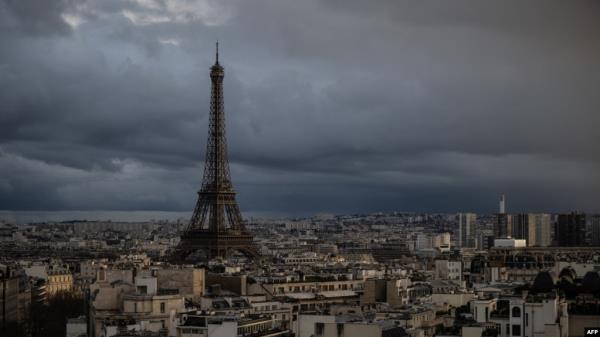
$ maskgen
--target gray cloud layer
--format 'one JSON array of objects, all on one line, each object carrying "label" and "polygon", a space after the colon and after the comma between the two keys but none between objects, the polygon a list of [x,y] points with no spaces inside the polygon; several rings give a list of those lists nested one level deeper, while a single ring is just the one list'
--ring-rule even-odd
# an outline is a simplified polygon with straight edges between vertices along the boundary
[{"label": "gray cloud layer", "polygon": [[513,210],[598,210],[600,175],[600,125],[598,84],[600,77],[599,3],[595,1],[382,1],[374,2],[355,1],[71,0],[0,0],[0,209],[98,209],[191,210],[201,178],[207,123],[209,86],[208,69],[213,61],[213,45],[217,37],[222,43],[222,63],[226,66],[225,93],[232,172],[242,210],[288,212],[411,210],[440,211],[472,210],[493,212],[499,192],[508,192]]}]

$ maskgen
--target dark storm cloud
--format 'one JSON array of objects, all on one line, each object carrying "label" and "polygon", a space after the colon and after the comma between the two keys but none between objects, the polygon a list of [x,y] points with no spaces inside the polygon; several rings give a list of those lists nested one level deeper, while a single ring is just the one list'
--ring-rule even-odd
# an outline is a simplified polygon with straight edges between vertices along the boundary
[{"label": "dark storm cloud", "polygon": [[222,63],[226,66],[225,94],[232,174],[243,210],[289,212],[345,212],[386,210],[493,211],[499,192],[508,192],[515,210],[598,209],[600,139],[598,135],[600,97],[596,90],[600,77],[599,6],[597,2],[385,1],[263,1],[159,0],[105,1],[2,1],[0,8],[0,209],[98,209],[191,210],[201,177],[207,124],[209,85],[208,73],[216,38],[222,42]]},{"label": "dark storm cloud", "polygon": [[63,0],[49,0],[45,1],[29,0],[4,0],[0,2],[0,27],[5,30],[34,35],[44,35],[65,34],[70,32],[70,26],[62,19],[62,13],[75,1]]}]

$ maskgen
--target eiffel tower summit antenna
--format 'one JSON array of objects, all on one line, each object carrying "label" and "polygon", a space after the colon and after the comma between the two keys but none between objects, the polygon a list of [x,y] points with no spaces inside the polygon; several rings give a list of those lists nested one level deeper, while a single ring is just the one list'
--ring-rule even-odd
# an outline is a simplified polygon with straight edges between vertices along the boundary
[{"label": "eiffel tower summit antenna", "polygon": [[219,64],[219,43],[217,39],[216,44],[216,64]]}]

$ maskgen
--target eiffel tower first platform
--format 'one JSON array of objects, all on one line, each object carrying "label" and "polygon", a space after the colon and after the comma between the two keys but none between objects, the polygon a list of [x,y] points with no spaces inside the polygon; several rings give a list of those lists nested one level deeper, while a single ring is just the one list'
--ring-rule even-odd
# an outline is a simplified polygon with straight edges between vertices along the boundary
[{"label": "eiffel tower first platform", "polygon": [[230,176],[225,131],[225,124],[223,90],[224,69],[219,63],[218,44],[217,42],[216,61],[211,68],[210,76],[212,84],[210,106],[209,129],[205,164],[202,184],[195,209],[189,224],[182,236],[179,244],[172,253],[169,259],[173,262],[191,262],[206,261],[219,257],[224,258],[237,251],[253,259],[258,257],[258,253],[253,241],[253,236],[246,229],[236,199]]}]

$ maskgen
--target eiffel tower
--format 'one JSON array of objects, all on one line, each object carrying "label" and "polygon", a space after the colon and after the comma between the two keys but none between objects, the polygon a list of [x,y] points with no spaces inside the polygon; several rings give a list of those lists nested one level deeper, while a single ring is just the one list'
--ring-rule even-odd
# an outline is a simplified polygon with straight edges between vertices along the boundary
[{"label": "eiffel tower", "polygon": [[225,133],[225,124],[223,90],[224,68],[219,64],[218,41],[216,47],[216,62],[211,68],[210,76],[212,84],[210,106],[209,128],[203,180],[193,215],[188,226],[182,235],[179,244],[171,255],[171,261],[176,262],[182,261],[195,262],[199,260],[208,260],[218,257],[224,258],[237,251],[253,259],[258,257],[258,253],[253,241],[253,237],[246,229],[236,199],[230,176]]}]

